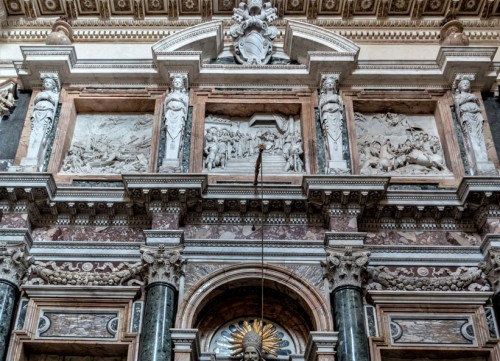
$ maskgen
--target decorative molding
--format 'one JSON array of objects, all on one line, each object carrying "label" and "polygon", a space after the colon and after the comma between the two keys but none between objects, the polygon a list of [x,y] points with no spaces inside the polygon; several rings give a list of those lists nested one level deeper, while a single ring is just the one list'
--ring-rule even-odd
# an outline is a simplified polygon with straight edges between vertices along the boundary
[{"label": "decorative molding", "polygon": [[96,299],[100,298],[113,299],[126,299],[131,300],[135,298],[139,292],[141,287],[139,286],[83,286],[61,285],[23,285],[22,288],[30,298],[44,298],[48,297],[53,298],[73,298]]},{"label": "decorative molding", "polygon": [[494,292],[454,291],[449,291],[445,292],[439,291],[410,291],[368,290],[368,297],[372,300],[375,305],[382,304],[453,304],[476,305],[485,305],[490,299]]},{"label": "decorative molding", "polygon": [[332,359],[336,353],[335,349],[336,349],[338,338],[338,332],[332,332],[310,331],[309,336],[304,353],[304,361],[310,361],[326,359],[327,360]]}]

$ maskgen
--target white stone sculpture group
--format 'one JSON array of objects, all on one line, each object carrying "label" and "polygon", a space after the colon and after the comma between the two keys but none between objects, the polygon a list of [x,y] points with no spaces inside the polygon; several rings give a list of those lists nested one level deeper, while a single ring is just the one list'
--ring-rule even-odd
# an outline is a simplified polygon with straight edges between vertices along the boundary
[{"label": "white stone sculpture group", "polygon": [[254,115],[252,120],[258,118],[273,119],[276,123],[276,127],[261,126],[257,125],[249,126],[252,121],[244,122],[221,118],[210,115],[205,119],[206,128],[204,143],[204,168],[208,171],[224,170],[228,165],[235,164],[230,171],[237,171],[236,167],[242,163],[237,160],[256,158],[260,145],[264,144],[266,154],[270,162],[277,162],[274,170],[278,173],[283,172],[296,172],[300,173],[304,172],[303,149],[299,122],[291,116],[287,119],[278,115],[266,114]]}]

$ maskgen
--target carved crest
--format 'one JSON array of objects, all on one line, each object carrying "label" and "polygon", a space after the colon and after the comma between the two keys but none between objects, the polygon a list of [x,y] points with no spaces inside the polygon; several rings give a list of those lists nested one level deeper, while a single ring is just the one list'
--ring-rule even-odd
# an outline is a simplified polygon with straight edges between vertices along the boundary
[{"label": "carved crest", "polygon": [[234,40],[235,55],[238,62],[245,64],[252,64],[259,65],[269,63],[272,55],[272,49],[273,41],[277,34],[277,27],[268,25],[277,18],[276,9],[272,7],[270,2],[262,4],[262,0],[248,0],[247,3],[241,1],[238,8],[233,9],[234,14],[232,18],[238,22],[230,27],[230,33]]}]

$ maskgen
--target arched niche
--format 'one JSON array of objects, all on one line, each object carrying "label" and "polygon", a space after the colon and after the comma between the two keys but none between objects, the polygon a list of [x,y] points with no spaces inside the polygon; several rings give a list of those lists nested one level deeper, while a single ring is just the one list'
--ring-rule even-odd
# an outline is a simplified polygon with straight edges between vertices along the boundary
[{"label": "arched niche", "polygon": [[176,322],[176,328],[194,328],[198,329],[202,352],[208,352],[209,344],[215,333],[221,326],[232,320],[239,318],[261,318],[261,295],[262,275],[264,278],[264,318],[284,328],[292,338],[298,352],[304,353],[307,340],[311,331],[333,331],[332,315],[326,299],[314,288],[295,274],[289,271],[276,266],[265,265],[263,270],[260,265],[251,264],[226,267],[198,281],[196,285],[185,295],[177,313]]}]

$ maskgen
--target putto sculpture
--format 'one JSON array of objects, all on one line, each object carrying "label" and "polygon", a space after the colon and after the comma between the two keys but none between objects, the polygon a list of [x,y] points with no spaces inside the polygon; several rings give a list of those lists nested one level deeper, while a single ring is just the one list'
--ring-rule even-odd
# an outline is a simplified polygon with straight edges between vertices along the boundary
[{"label": "putto sculpture", "polygon": [[243,327],[237,327],[237,330],[231,333],[232,340],[228,341],[233,345],[229,348],[234,351],[232,355],[234,356],[243,355],[242,361],[258,361],[263,360],[263,354],[267,354],[277,356],[276,351],[280,349],[279,345],[278,345],[281,339],[277,337],[277,329],[270,323],[264,326],[260,320],[255,319],[252,324],[246,321],[243,323]]},{"label": "putto sculpture", "polygon": [[277,28],[268,24],[277,19],[276,8],[272,7],[271,2],[262,3],[262,0],[247,0],[247,3],[240,2],[239,7],[234,9],[232,18],[238,22],[230,27],[230,33],[234,40],[234,46],[235,56],[238,62],[242,64],[252,64],[259,65],[269,63],[272,55],[273,40],[277,37]]}]

